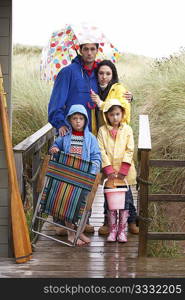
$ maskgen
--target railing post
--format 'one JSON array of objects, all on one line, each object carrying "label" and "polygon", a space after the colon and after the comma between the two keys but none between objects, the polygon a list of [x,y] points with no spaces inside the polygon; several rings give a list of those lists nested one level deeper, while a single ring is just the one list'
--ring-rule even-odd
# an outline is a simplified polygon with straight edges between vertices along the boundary
[{"label": "railing post", "polygon": [[147,243],[148,225],[148,221],[147,223],[148,217],[148,184],[147,184],[149,176],[149,151],[145,150],[141,150],[140,172],[140,176],[141,182],[140,180],[139,199],[140,199],[139,204],[139,214],[140,218],[139,223],[139,239],[138,256],[141,257],[145,257],[147,254]]},{"label": "railing post", "polygon": [[38,198],[37,185],[37,180],[39,173],[38,174],[38,169],[41,163],[40,151],[39,151],[35,153],[34,154],[32,158],[32,177],[36,177],[35,176],[37,177],[35,178],[34,179],[32,183],[33,195],[33,209],[34,211],[37,203]]},{"label": "railing post", "polygon": [[24,190],[23,173],[23,154],[22,152],[18,152],[14,151],[14,155],[16,168],[17,177],[19,186],[19,190],[21,195],[21,198],[24,199]]},{"label": "railing post", "polygon": [[141,257],[145,257],[147,254],[147,245],[148,223],[148,190],[149,168],[149,155],[151,148],[151,140],[149,124],[148,115],[140,115],[139,118],[139,128],[138,151],[138,157],[139,161],[138,166],[139,164],[138,176],[139,192],[138,190],[139,196],[139,214],[140,218],[139,223],[139,237],[138,256]]}]

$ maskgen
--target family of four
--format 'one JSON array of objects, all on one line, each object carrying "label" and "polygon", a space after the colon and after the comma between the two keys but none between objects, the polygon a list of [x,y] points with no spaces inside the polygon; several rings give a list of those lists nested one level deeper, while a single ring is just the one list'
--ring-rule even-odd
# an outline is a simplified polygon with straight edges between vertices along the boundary
[{"label": "family of four", "polygon": [[[99,234],[108,234],[107,241],[112,242],[116,241],[123,242],[127,241],[126,229],[127,221],[130,232],[137,234],[139,229],[136,225],[136,211],[130,186],[136,183],[136,173],[133,161],[134,145],[133,132],[129,125],[130,119],[130,103],[132,99],[132,94],[125,89],[119,82],[117,71],[115,66],[110,60],[105,60],[99,63],[95,61],[99,45],[94,43],[85,43],[80,46],[80,52],[69,66],[63,68],[58,74],[55,81],[50,100],[48,110],[48,119],[52,126],[56,128],[58,137],[56,139],[50,150],[51,153],[56,153],[62,151],[81,157],[83,159],[94,162],[95,169],[91,173],[96,173],[101,170],[103,174],[103,178],[107,178],[104,188],[123,187],[125,177],[130,188],[126,194],[125,208],[118,210],[109,210],[107,203],[106,195],[104,192],[104,224],[99,229]],[[80,235],[77,245],[82,245],[91,241],[84,233]],[[94,232],[94,227],[90,225],[88,220],[83,232]],[[67,233],[64,229],[59,228],[56,233],[62,235]],[[72,242],[74,238],[73,233],[68,232],[68,239]],[[74,224],[67,224],[73,228]]]}]

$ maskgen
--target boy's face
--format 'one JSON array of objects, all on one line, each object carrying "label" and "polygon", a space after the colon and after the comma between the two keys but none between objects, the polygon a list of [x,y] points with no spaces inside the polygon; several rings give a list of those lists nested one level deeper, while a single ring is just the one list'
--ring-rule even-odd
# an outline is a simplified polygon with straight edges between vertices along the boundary
[{"label": "boy's face", "polygon": [[123,117],[123,113],[121,109],[122,108],[116,107],[112,110],[113,111],[107,113],[107,117],[109,122],[111,126],[115,127],[119,127],[120,122],[121,122]]},{"label": "boy's face", "polygon": [[76,113],[71,116],[70,117],[70,121],[72,128],[76,131],[82,131],[84,130],[85,122],[86,121],[85,116],[79,113]]}]

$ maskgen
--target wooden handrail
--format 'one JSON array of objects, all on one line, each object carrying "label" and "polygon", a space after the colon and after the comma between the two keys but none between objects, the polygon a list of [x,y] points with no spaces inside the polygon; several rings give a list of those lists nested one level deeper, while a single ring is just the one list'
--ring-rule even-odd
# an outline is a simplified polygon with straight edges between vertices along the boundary
[{"label": "wooden handrail", "polygon": [[163,201],[164,202],[185,202],[185,194],[149,194],[148,197],[148,201],[153,202],[151,201],[159,202]]},{"label": "wooden handrail", "polygon": [[35,207],[38,195],[37,190],[37,177],[39,168],[41,164],[41,150],[46,144],[48,149],[49,148],[54,139],[55,130],[48,122],[46,125],[41,128],[33,134],[22,141],[13,148],[16,166],[17,174],[19,185],[19,187],[21,194],[23,202],[24,202],[25,194],[25,184],[24,175],[26,168],[26,161],[29,161],[28,160],[32,162],[32,176],[35,177],[32,183],[33,191],[33,206]]},{"label": "wooden handrail", "polygon": [[149,240],[185,240],[185,232],[149,232],[147,236]]},{"label": "wooden handrail", "polygon": [[185,160],[170,160],[154,159],[156,160],[152,159],[149,161],[149,165],[152,167],[166,167],[164,168],[169,167],[185,167]]},{"label": "wooden handrail", "polygon": [[32,153],[37,151],[41,149],[46,142],[54,135],[54,129],[49,122],[46,125],[41,128],[33,134],[22,141],[14,147],[14,152],[18,152],[27,153],[27,156],[30,152]]}]

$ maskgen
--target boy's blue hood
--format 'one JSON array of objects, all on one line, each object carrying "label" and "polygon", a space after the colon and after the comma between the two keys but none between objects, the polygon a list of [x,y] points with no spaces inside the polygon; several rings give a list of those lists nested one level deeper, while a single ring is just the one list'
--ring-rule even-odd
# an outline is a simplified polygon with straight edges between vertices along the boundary
[{"label": "boy's blue hood", "polygon": [[88,117],[87,111],[86,110],[84,106],[80,104],[75,104],[77,105],[72,105],[70,109],[69,110],[68,114],[66,116],[66,122],[70,127],[71,129],[71,125],[68,120],[68,117],[75,113],[79,113],[84,115],[86,118],[85,128],[87,127],[89,122]]}]

